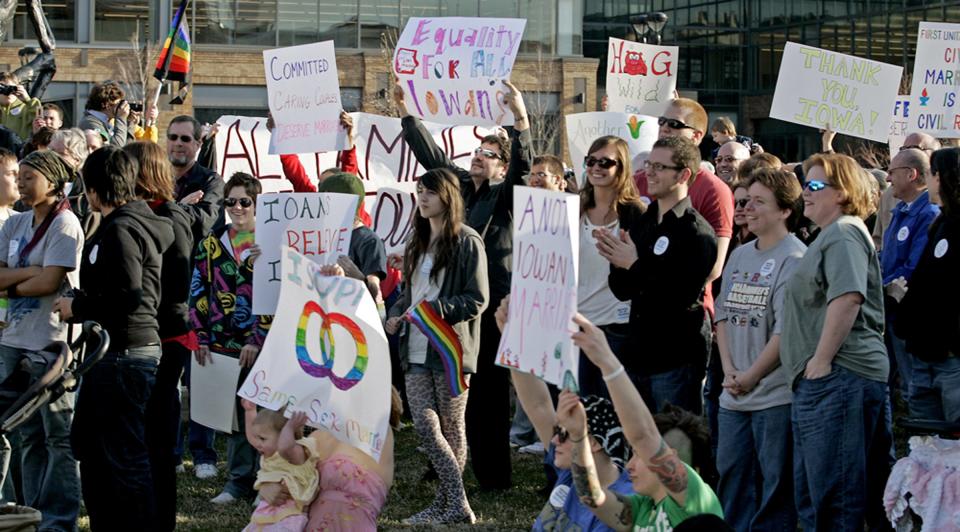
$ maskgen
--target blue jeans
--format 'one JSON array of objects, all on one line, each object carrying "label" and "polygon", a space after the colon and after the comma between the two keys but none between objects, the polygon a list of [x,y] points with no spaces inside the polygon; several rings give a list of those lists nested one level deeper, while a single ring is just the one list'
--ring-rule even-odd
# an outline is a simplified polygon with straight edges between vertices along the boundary
[{"label": "blue jeans", "polygon": [[702,415],[702,397],[701,386],[704,376],[704,367],[696,367],[692,364],[688,364],[679,368],[651,375],[635,375],[628,371],[628,375],[635,385],[652,413],[659,413],[667,403],[677,406],[697,415]]},{"label": "blue jeans", "polygon": [[[578,379],[580,396],[594,395],[610,399],[609,393],[600,371],[585,355],[581,353],[579,358]],[[613,353],[618,353],[628,334],[628,324],[611,324],[600,326]]]},{"label": "blue jeans", "polygon": [[956,423],[960,421],[960,358],[954,356],[938,362],[926,362],[913,357],[912,364],[912,379],[910,385],[910,398],[909,409],[911,417],[944,421]]},{"label": "blue jeans", "polygon": [[865,518],[871,529],[889,528],[882,509],[882,494],[893,462],[891,458],[892,439],[888,390],[886,383],[866,379],[834,364],[832,372],[823,378],[812,380],[800,378],[795,386],[792,419],[794,442],[794,465],[795,499],[802,528],[807,531],[862,531]]},{"label": "blue jeans", "polygon": [[797,523],[793,494],[791,404],[749,412],[729,410],[720,407],[718,416],[719,434],[717,464],[720,476],[718,491],[726,519],[738,532],[751,531],[795,531]]},{"label": "blue jeans", "polygon": [[[214,448],[214,442],[216,431],[189,420],[187,424],[188,438],[188,447],[193,460],[194,466],[201,464],[216,464],[219,459]],[[177,442],[174,451],[177,465],[182,462],[183,450],[183,441],[184,423],[178,423]],[[184,375],[185,382],[189,383],[190,377],[191,357],[188,356],[185,362]]]},{"label": "blue jeans", "polygon": [[[76,523],[80,508],[80,485],[78,465],[72,454],[70,444],[70,431],[73,418],[74,393],[67,393],[43,408],[19,427],[21,460],[22,496],[25,504],[39,510],[43,517],[38,529],[45,530],[72,531],[77,529]],[[0,345],[0,356],[7,368],[23,363],[31,382],[43,376],[50,358],[31,351]]]},{"label": "blue jeans", "polygon": [[77,406],[72,435],[73,450],[80,463],[83,497],[92,530],[134,530],[155,522],[155,501],[145,429],[145,410],[155,383],[155,375],[160,355],[160,345],[126,349],[123,353],[110,352],[85,375],[78,393]]},{"label": "blue jeans", "polygon": [[886,317],[884,340],[891,363],[890,366],[891,370],[888,383],[891,387],[891,392],[897,375],[899,375],[899,388],[903,401],[909,404],[911,403],[910,386],[912,380],[912,369],[914,357],[907,351],[905,341],[895,334],[893,324],[895,317],[895,313],[887,312]]}]

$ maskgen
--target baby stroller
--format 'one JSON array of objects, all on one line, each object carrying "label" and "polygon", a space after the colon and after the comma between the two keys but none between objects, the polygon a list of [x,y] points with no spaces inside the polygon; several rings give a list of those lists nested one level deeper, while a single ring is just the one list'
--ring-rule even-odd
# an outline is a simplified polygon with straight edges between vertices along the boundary
[{"label": "baby stroller", "polygon": [[[66,392],[75,390],[80,378],[95,364],[102,359],[109,346],[109,334],[97,323],[90,321],[83,323],[81,334],[72,343],[56,342],[49,345],[43,351],[49,361],[43,374],[27,387],[28,381],[24,370],[15,371],[8,379],[20,379],[26,387],[24,392],[18,398],[0,417],[0,435],[10,432],[26,421],[41,408],[60,397]],[[9,504],[0,508],[0,532],[29,531],[35,530],[41,519],[41,514],[33,508]]]},{"label": "baby stroller", "polygon": [[908,456],[898,460],[890,474],[884,493],[884,508],[888,518],[897,531],[915,530],[914,516],[922,519],[921,532],[960,529],[960,424],[931,420],[907,418],[896,423],[911,435],[908,442],[910,450]]}]

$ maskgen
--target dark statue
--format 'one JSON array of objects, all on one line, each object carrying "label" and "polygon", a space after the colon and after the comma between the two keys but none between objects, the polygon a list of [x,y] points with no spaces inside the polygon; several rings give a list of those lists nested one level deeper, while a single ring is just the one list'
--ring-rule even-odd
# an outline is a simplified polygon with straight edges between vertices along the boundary
[{"label": "dark statue", "polygon": [[[22,65],[13,72],[18,81],[26,88],[31,97],[40,98],[53,78],[56,71],[54,53],[56,42],[48,21],[44,13],[40,0],[26,0],[27,15],[38,39],[39,49],[35,47],[25,47],[19,51]],[[13,19],[17,4],[17,0],[0,0],[0,43],[6,38],[5,29]],[[25,59],[33,55],[29,62]]]}]

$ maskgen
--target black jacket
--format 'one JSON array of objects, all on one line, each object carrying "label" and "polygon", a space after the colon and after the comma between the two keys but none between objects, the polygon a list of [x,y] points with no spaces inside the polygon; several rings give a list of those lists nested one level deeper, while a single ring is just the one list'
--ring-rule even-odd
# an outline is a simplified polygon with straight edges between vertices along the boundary
[{"label": "black jacket", "polygon": [[82,290],[77,292],[72,307],[75,321],[93,320],[99,322],[110,334],[110,352],[159,343],[157,315],[161,291],[161,255],[174,243],[174,233],[171,222],[154,214],[144,201],[134,201],[118,208],[105,217],[96,233],[87,241],[82,257],[80,273]]},{"label": "black jacket", "polygon": [[154,214],[171,221],[175,239],[173,243],[162,255],[161,284],[162,289],[158,314],[159,333],[162,340],[183,335],[190,331],[189,310],[188,303],[192,272],[193,237],[191,231],[191,217],[179,204],[171,201],[151,206]]},{"label": "black jacket", "polygon": [[217,173],[195,162],[188,172],[176,180],[174,197],[178,201],[197,190],[202,190],[204,194],[203,198],[197,203],[183,206],[184,210],[191,216],[191,224],[194,246],[198,243],[208,234],[223,227],[224,221],[223,199],[224,195],[224,181]]},{"label": "black jacket", "polygon": [[[425,169],[448,168],[460,178],[460,190],[464,200],[466,224],[478,232],[483,240],[487,258],[490,301],[498,302],[510,292],[512,265],[512,230],[513,186],[523,185],[523,176],[529,172],[532,155],[532,138],[529,130],[519,132],[510,127],[511,149],[510,165],[503,181],[492,185],[486,181],[476,190],[468,171],[456,166],[436,144],[420,120],[410,115],[402,119],[403,139],[409,146],[417,160]],[[490,305],[491,310],[498,305]]]}]

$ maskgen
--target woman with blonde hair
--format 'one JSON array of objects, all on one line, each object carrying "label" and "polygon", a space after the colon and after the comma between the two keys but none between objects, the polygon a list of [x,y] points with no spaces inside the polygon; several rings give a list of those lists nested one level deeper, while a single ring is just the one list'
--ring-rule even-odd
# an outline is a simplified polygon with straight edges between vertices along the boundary
[{"label": "woman with blonde hair", "polygon": [[812,242],[784,290],[780,359],[793,392],[792,415],[795,465],[794,474],[797,508],[803,530],[862,530],[864,518],[872,526],[880,526],[883,518],[882,491],[892,464],[889,459],[892,442],[887,384],[889,365],[883,338],[883,288],[879,262],[872,238],[861,219],[871,210],[871,191],[859,165],[851,158],[841,154],[817,154],[805,161],[804,215],[820,228],[819,236]]},{"label": "woman with blonde hair", "polygon": [[[603,331],[615,354],[626,337],[630,313],[630,302],[618,300],[610,290],[608,282],[610,263],[599,254],[596,236],[602,232],[624,235],[647,208],[641,201],[632,178],[631,159],[627,144],[622,138],[604,135],[593,142],[584,161],[586,180],[580,192],[581,203],[578,310]],[[583,393],[607,397],[607,390],[599,372],[594,365],[581,358],[579,373],[580,388]]]}]

